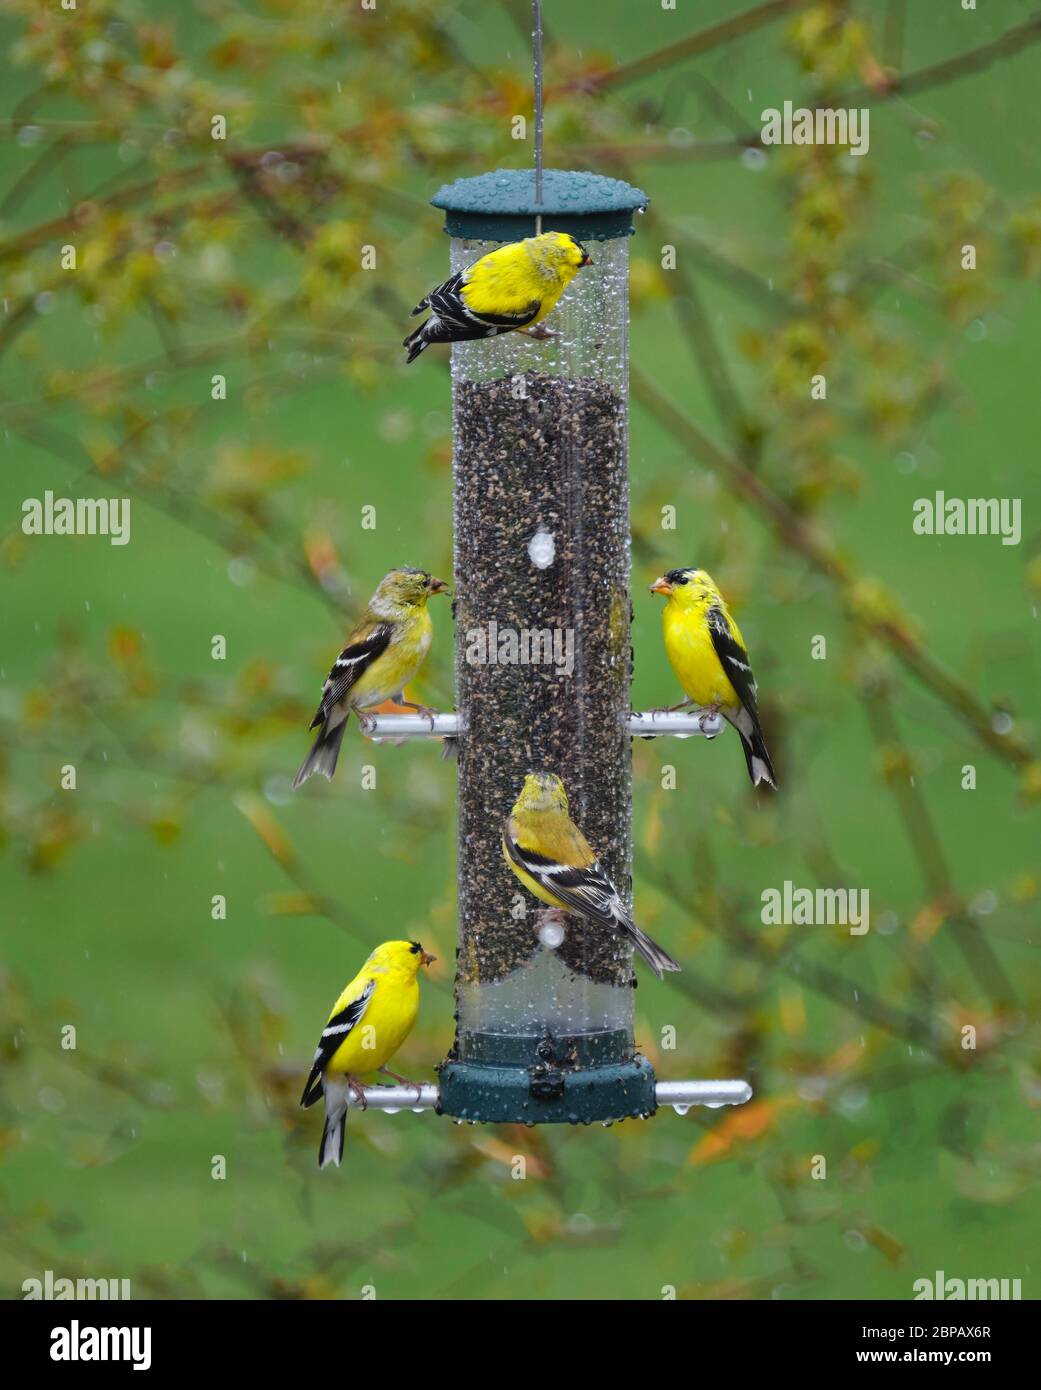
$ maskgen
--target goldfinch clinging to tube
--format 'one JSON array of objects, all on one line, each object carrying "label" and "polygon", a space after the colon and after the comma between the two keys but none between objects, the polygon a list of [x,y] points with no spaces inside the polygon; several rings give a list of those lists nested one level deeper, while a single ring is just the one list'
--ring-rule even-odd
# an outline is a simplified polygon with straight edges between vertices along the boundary
[{"label": "goldfinch clinging to tube", "polygon": [[386,1065],[410,1033],[416,1019],[419,1003],[418,970],[436,960],[418,942],[390,941],[378,946],[337,1000],[319,1042],[314,1061],[301,1098],[301,1105],[308,1108],[324,1095],[326,1112],[318,1159],[318,1168],[341,1163],[346,1115],[352,1094],[364,1107],[364,1094],[356,1075],[378,1071],[407,1086],[419,1085],[390,1071]]},{"label": "goldfinch clinging to tube", "polygon": [[417,568],[394,569],[384,577],[324,683],[320,704],[309,728],[321,727],[315,742],[292,783],[295,789],[317,771],[331,781],[350,710],[361,712],[392,698],[427,715],[433,712],[402,699],[403,688],[415,677],[430,647],[433,626],[426,606],[429,596],[449,592],[444,582]]},{"label": "goldfinch clinging to tube", "polygon": [[704,569],[672,569],[649,586],[651,591],[668,597],[663,612],[664,645],[670,662],[689,703],[718,712],[735,728],[741,737],[750,776],[754,786],[764,780],[776,788],[776,777],[760,726],[757,699],[757,689],[743,637],[716,585]]},{"label": "goldfinch clinging to tube", "polygon": [[567,795],[561,779],[551,772],[529,773],[503,830],[502,841],[505,860],[523,885],[540,900],[563,912],[578,916],[600,927],[625,934],[659,977],[666,971],[678,971],[681,967],[635,924],[579,828],[570,820]]},{"label": "goldfinch clinging to tube", "polygon": [[432,343],[447,343],[491,337],[510,331],[528,331],[550,313],[579,269],[592,263],[584,247],[568,233],[548,232],[500,247],[486,254],[428,294],[411,313],[415,315],[429,309],[430,317],[404,340],[409,364]]}]

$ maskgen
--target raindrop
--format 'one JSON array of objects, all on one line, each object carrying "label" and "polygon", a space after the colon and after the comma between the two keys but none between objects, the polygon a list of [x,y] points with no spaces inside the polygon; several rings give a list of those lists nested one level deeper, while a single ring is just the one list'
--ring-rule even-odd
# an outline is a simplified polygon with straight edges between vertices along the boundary
[{"label": "raindrop", "polygon": [[242,556],[236,556],[229,561],[227,567],[228,578],[234,584],[240,587],[246,587],[254,582],[256,575],[256,567],[250,559]]},{"label": "raindrop", "polygon": [[974,916],[986,916],[992,914],[998,906],[998,896],[991,890],[986,890],[976,896],[969,904],[969,913]]},{"label": "raindrop", "polygon": [[292,798],[292,781],[287,775],[277,774],[269,777],[264,784],[264,796],[271,803],[279,806],[288,804]]}]

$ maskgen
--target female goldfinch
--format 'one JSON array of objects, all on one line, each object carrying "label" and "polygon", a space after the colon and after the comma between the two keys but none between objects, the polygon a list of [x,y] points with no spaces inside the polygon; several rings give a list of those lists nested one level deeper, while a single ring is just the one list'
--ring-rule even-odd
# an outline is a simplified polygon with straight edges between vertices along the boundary
[{"label": "female goldfinch", "polygon": [[383,578],[323,686],[320,704],[309,728],[321,727],[315,742],[295,777],[294,790],[317,771],[331,781],[350,710],[360,713],[390,699],[426,714],[433,712],[403,699],[402,690],[417,674],[432,640],[432,625],[426,602],[433,595],[448,592],[445,583],[421,569],[404,568],[391,571]]},{"label": "female goldfinch", "polygon": [[760,726],[757,699],[757,688],[742,635],[715,583],[703,569],[672,569],[650,586],[650,591],[668,596],[663,612],[664,645],[669,660],[689,703],[721,713],[741,737],[750,776],[754,786],[765,780],[776,788],[776,777]]},{"label": "female goldfinch", "polygon": [[678,971],[681,967],[636,925],[579,828],[570,820],[567,795],[561,779],[551,772],[529,773],[503,830],[502,843],[505,860],[523,885],[541,901],[599,926],[626,934],[660,979],[665,971]]},{"label": "female goldfinch", "polygon": [[321,1037],[300,1104],[308,1108],[324,1093],[325,1121],[318,1156],[318,1168],[342,1162],[345,1118],[352,1094],[364,1106],[364,1092],[355,1075],[378,1071],[407,1086],[417,1085],[389,1070],[386,1065],[413,1029],[419,1006],[418,972],[421,965],[428,966],[437,958],[425,952],[420,942],[394,940],[379,945],[336,1001]]},{"label": "female goldfinch", "polygon": [[429,309],[430,317],[404,340],[409,364],[432,343],[450,343],[494,336],[510,331],[527,330],[540,322],[553,308],[579,269],[592,263],[584,247],[571,234],[548,232],[500,247],[488,253],[429,293],[412,312],[413,316]]}]

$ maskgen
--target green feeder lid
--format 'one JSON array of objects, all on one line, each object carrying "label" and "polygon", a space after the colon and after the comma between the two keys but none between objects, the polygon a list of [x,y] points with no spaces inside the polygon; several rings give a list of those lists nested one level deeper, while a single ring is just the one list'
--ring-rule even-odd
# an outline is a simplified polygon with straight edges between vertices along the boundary
[{"label": "green feeder lid", "polygon": [[643,191],[619,180],[594,173],[544,169],[541,205],[536,206],[534,169],[501,169],[444,185],[431,200],[433,206],[446,210],[445,231],[451,236],[474,240],[495,241],[514,241],[533,234],[536,215],[541,212],[544,230],[565,231],[582,240],[608,240],[632,235],[632,212],[645,208],[650,200]]}]

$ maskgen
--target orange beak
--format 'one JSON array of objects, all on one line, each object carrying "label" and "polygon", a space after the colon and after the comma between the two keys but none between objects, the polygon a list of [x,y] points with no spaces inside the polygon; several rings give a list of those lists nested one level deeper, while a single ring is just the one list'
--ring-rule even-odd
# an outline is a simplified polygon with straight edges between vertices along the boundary
[{"label": "orange beak", "polygon": [[441,593],[450,594],[450,590],[445,582],[435,577],[431,577],[430,584],[430,595],[443,594]]},{"label": "orange beak", "polygon": [[431,965],[437,960],[437,957],[429,953],[422,951],[420,954],[421,963],[425,966],[429,967]]},{"label": "orange beak", "polygon": [[658,577],[649,587],[649,592],[661,594],[668,596],[672,594],[674,586],[663,577]]},{"label": "orange beak", "polygon": [[593,262],[590,256],[586,254],[583,259],[580,263],[580,268],[592,265]]}]

